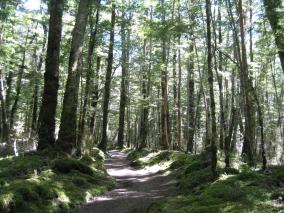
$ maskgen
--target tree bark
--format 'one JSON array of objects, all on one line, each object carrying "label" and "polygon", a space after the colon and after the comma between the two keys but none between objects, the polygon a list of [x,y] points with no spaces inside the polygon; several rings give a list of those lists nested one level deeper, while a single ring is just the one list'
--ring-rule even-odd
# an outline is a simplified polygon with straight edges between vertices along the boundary
[{"label": "tree bark", "polygon": [[[32,107],[32,116],[31,131],[30,135],[32,138],[35,134],[36,135],[37,130],[38,114],[38,107],[39,89],[39,73],[41,70],[44,60],[44,56],[46,48],[47,34],[47,28],[45,24],[43,24],[44,36],[41,51],[39,58],[39,61],[35,60],[35,64],[34,83],[33,104]],[[37,58],[36,53],[36,49],[34,53],[34,57],[35,59]]]},{"label": "tree bark", "polygon": [[214,92],[213,78],[212,63],[212,56],[211,35],[211,4],[210,0],[206,0],[206,12],[207,38],[208,58],[207,57],[208,63],[208,82],[210,98],[210,102],[211,120],[211,135],[210,139],[211,143],[211,169],[213,177],[216,177],[217,173],[216,174],[217,160],[217,153],[216,140],[217,136],[216,119],[215,105]]},{"label": "tree bark", "polygon": [[50,0],[49,7],[50,18],[49,21],[49,28],[47,50],[45,66],[44,81],[44,86],[42,100],[42,104],[40,110],[38,127],[39,127],[38,131],[39,137],[38,150],[42,150],[50,147],[54,147],[55,141],[55,118],[56,114],[57,100],[59,84],[59,64],[60,48],[62,28],[62,19],[64,7],[64,0]]},{"label": "tree bark", "polygon": [[249,78],[248,67],[246,51],[245,39],[244,20],[242,2],[242,0],[239,0],[239,8],[238,6],[239,12],[240,29],[241,41],[241,51],[242,49],[241,58],[241,81],[244,91],[245,99],[245,103],[244,105],[246,122],[245,123],[244,146],[243,152],[246,156],[249,164],[254,165],[254,156],[255,136],[255,105],[253,99],[253,89],[251,79]]},{"label": "tree bark", "polygon": [[[85,31],[90,7],[90,0],[80,0],[79,5],[75,26],[73,30],[72,37],[71,47],[69,59],[68,75],[64,97],[63,104],[63,108],[61,117],[61,121],[58,140],[57,144],[60,150],[61,151],[67,154],[74,154],[76,145],[77,129],[77,120],[78,96],[80,73],[79,68],[80,60],[82,53],[83,44]],[[81,150],[79,149],[77,154],[81,154]],[[81,147],[78,143],[77,148]]]},{"label": "tree bark", "polygon": [[[169,147],[169,123],[168,104],[168,83],[167,64],[167,58],[166,39],[166,35],[163,35],[162,40],[162,61],[161,80],[162,100],[161,113],[162,135],[161,148],[164,149],[168,149]],[[164,0],[161,0],[161,5],[163,9],[162,16],[162,22],[165,23],[165,15]]]},{"label": "tree bark", "polygon": [[[99,19],[100,9],[100,0],[98,0],[98,6],[97,6],[95,22],[95,26],[94,27],[91,20],[90,22],[91,34],[89,42],[88,54],[87,59],[88,66],[87,68],[86,79],[85,90],[84,94],[82,110],[82,114],[79,125],[78,141],[77,146],[78,153],[80,156],[80,154],[84,148],[83,137],[84,137],[85,127],[85,121],[87,112],[87,108],[89,100],[90,92],[91,82],[94,76],[93,71],[93,62],[94,52],[97,42],[97,35]],[[95,29],[92,28],[96,27],[95,28]]]},{"label": "tree bark", "polygon": [[[126,22],[125,18],[123,18],[121,25],[121,35],[122,55],[121,59],[122,63],[122,69],[121,82],[121,86],[119,114],[119,123],[118,138],[118,142],[117,140],[118,147],[122,149],[124,145],[124,137],[125,117],[125,110],[127,103],[127,92],[128,70],[127,47],[130,45],[127,45],[127,37],[126,33],[128,32],[126,28]],[[123,8],[122,17],[126,16],[125,9],[126,8]]]},{"label": "tree bark", "polygon": [[102,137],[99,145],[97,146],[104,152],[106,152],[107,148],[107,134],[108,116],[109,104],[111,85],[111,80],[113,59],[114,39],[115,18],[115,4],[112,5],[111,25],[110,37],[109,46],[106,75],[105,82],[104,91],[103,110],[103,116],[102,133]]},{"label": "tree bark", "polygon": [[14,121],[17,109],[18,109],[18,103],[20,99],[20,95],[22,87],[22,81],[24,73],[24,71],[26,67],[26,59],[27,43],[29,35],[30,30],[28,30],[25,40],[25,43],[23,52],[23,56],[22,58],[20,67],[16,84],[16,90],[15,99],[11,109],[9,121],[9,131],[13,130],[14,125]]},{"label": "tree bark", "polygon": [[188,61],[187,67],[188,65],[187,72],[187,90],[188,102],[187,111],[188,127],[187,147],[187,151],[192,153],[193,151],[194,140],[195,124],[195,100],[194,96],[195,92],[194,71],[194,64],[193,57],[194,47],[192,43],[189,48],[190,53],[191,55]]}]

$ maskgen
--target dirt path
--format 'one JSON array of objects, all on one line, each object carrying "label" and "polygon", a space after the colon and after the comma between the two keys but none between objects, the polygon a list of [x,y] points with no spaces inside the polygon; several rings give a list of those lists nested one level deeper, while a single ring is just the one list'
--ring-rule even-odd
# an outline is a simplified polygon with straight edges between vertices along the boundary
[{"label": "dirt path", "polygon": [[93,201],[82,206],[73,212],[78,213],[143,213],[147,212],[147,208],[154,202],[164,197],[171,196],[176,194],[175,179],[173,175],[169,174],[157,174],[157,170],[149,169],[135,169],[129,166],[129,162],[126,158],[128,155],[117,151],[110,151],[111,158],[105,161],[105,166],[108,172],[111,176],[115,177],[117,181],[117,185],[115,189],[101,196],[93,198]]}]

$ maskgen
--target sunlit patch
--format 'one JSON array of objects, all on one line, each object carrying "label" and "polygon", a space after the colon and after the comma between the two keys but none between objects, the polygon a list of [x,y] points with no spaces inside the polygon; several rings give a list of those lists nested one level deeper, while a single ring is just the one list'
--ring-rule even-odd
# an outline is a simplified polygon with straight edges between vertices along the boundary
[{"label": "sunlit patch", "polygon": [[65,193],[66,192],[61,191],[58,191],[57,195],[58,193],[58,199],[57,197],[58,201],[59,201],[63,203],[70,203],[70,199],[69,198]]},{"label": "sunlit patch", "polygon": [[92,200],[94,201],[108,201],[113,199],[110,197],[97,197]]},{"label": "sunlit patch", "polygon": [[0,199],[2,203],[0,204],[5,208],[7,208],[11,203],[12,201],[13,203],[14,198],[14,194],[12,193],[6,193],[8,194],[4,194],[0,196]]}]

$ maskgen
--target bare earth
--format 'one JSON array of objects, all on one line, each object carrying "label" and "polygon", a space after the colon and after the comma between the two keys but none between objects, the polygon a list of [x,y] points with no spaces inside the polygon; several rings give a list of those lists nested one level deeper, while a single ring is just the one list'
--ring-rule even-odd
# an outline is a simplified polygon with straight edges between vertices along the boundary
[{"label": "bare earth", "polygon": [[115,189],[106,193],[102,196],[96,197],[90,202],[75,210],[74,213],[145,213],[151,204],[164,197],[176,195],[177,191],[175,184],[175,177],[171,174],[159,174],[154,169],[137,169],[133,168],[129,165],[130,163],[126,158],[127,154],[117,151],[111,151],[110,153],[111,157],[105,161],[105,166],[110,176],[116,177],[117,185]]}]

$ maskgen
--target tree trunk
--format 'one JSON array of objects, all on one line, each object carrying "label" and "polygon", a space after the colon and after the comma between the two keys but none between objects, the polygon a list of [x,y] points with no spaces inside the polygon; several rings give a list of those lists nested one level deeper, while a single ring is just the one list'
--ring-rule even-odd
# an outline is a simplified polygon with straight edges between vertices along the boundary
[{"label": "tree trunk", "polygon": [[144,39],[143,50],[143,55],[142,74],[142,94],[143,98],[142,103],[141,117],[140,134],[140,139],[139,148],[140,150],[146,147],[147,146],[146,141],[147,141],[148,129],[148,120],[149,110],[148,96],[147,81],[148,79],[146,61],[146,53],[147,43],[146,39]]},{"label": "tree trunk", "polygon": [[102,133],[102,137],[100,143],[98,147],[104,152],[106,152],[107,148],[107,134],[108,116],[108,112],[110,95],[111,85],[111,80],[113,59],[114,39],[115,16],[115,4],[113,4],[112,7],[111,24],[111,28],[109,45],[109,49],[107,62],[107,66],[105,82],[104,91],[103,110],[103,116]]},{"label": "tree trunk", "polygon": [[249,77],[247,60],[246,49],[245,41],[244,18],[243,13],[242,0],[239,0],[239,18],[240,24],[241,44],[241,48],[242,52],[241,57],[242,62],[241,65],[241,82],[244,90],[245,100],[244,109],[245,107],[245,117],[246,121],[245,123],[244,146],[243,153],[246,155],[248,162],[250,165],[254,165],[254,156],[255,136],[255,105],[253,99],[252,83],[250,78]]},{"label": "tree trunk", "polygon": [[194,64],[193,57],[192,55],[194,51],[194,47],[192,43],[189,48],[190,53],[191,55],[188,62],[187,67],[188,65],[187,72],[187,88],[188,103],[187,110],[188,127],[187,147],[187,151],[192,153],[193,151],[194,138],[195,126],[195,100],[194,96],[195,92],[194,72]]},{"label": "tree trunk", "polygon": [[24,73],[24,71],[26,67],[25,65],[26,61],[26,54],[27,42],[29,34],[29,29],[26,36],[25,46],[24,44],[24,46],[23,55],[20,67],[16,84],[16,90],[15,99],[11,109],[10,116],[9,127],[9,131],[13,130],[15,115],[18,108],[18,103],[20,99],[20,95],[22,86],[22,81]]},{"label": "tree trunk", "polygon": [[0,68],[0,93],[1,111],[1,120],[2,124],[1,141],[3,143],[8,143],[9,141],[9,129],[7,119],[6,103],[5,100],[4,86],[2,74],[2,70]]},{"label": "tree trunk", "polygon": [[230,150],[231,144],[234,128],[234,126],[237,121],[235,103],[235,81],[234,72],[232,72],[231,82],[232,80],[231,87],[231,113],[229,130],[225,138],[225,144],[224,148],[225,156],[225,164],[227,168],[230,168],[230,156],[231,148]]},{"label": "tree trunk", "polygon": [[[124,145],[124,137],[125,117],[125,110],[127,103],[127,87],[128,75],[127,50],[128,52],[127,47],[130,46],[125,43],[127,43],[126,34],[127,30],[126,29],[126,22],[125,18],[123,18],[121,25],[121,35],[122,55],[121,59],[122,63],[122,67],[121,86],[120,100],[119,115],[119,123],[118,138],[118,142],[117,140],[118,147],[122,149]],[[125,9],[124,7],[122,14],[122,17],[126,17]]]},{"label": "tree trunk", "polygon": [[97,134],[96,129],[96,123],[97,107],[99,96],[99,75],[101,67],[101,57],[99,56],[97,56],[96,63],[96,69],[95,80],[94,87],[92,93],[92,104],[91,102],[93,112],[92,113],[90,121],[90,129],[93,135],[94,140],[94,144],[96,144],[98,140],[96,138]]},{"label": "tree trunk", "polygon": [[44,82],[44,86],[42,100],[42,104],[40,110],[38,125],[39,129],[38,131],[39,137],[38,150],[42,150],[49,147],[54,147],[55,141],[55,119],[56,113],[57,101],[59,82],[59,65],[60,47],[62,28],[62,18],[64,7],[64,0],[50,0],[49,7],[50,18],[49,21],[49,28],[47,50],[45,66]]},{"label": "tree trunk", "polygon": [[[68,75],[64,97],[63,104],[63,108],[61,117],[61,121],[58,140],[57,144],[60,150],[61,151],[67,154],[74,154],[75,149],[76,145],[77,118],[78,98],[79,82],[80,76],[79,68],[80,60],[82,52],[84,37],[90,5],[90,0],[80,0],[79,5],[75,26],[73,30],[71,47],[69,59]],[[81,150],[79,149],[77,154],[81,154]],[[77,148],[82,146],[81,145],[77,145]]]},{"label": "tree trunk", "polygon": [[[77,146],[78,154],[80,155],[84,146],[83,142],[83,138],[85,130],[85,121],[87,112],[87,108],[89,99],[91,83],[91,81],[93,78],[93,64],[94,50],[96,46],[97,40],[97,35],[99,19],[100,9],[100,0],[98,2],[98,7],[96,13],[95,25],[94,27],[92,21],[90,21],[91,34],[89,42],[88,54],[87,59],[88,66],[87,70],[86,79],[85,90],[84,94],[82,110],[82,114],[79,125],[78,141]],[[95,29],[92,28],[96,27],[95,28]]]},{"label": "tree trunk", "polygon": [[[162,61],[161,80],[162,99],[161,114],[161,119],[162,135],[161,148],[164,149],[168,149],[169,147],[169,123],[168,104],[168,84],[167,65],[167,56],[166,39],[166,35],[163,35],[162,42]],[[163,8],[162,15],[162,21],[165,25],[165,15],[164,0],[161,1],[162,10]]]},{"label": "tree trunk", "polygon": [[211,144],[211,169],[213,177],[216,177],[217,173],[216,174],[217,160],[217,153],[216,140],[217,136],[216,119],[215,108],[214,89],[213,80],[212,61],[212,57],[211,36],[211,4],[210,0],[206,0],[206,10],[207,36],[207,40],[208,56],[207,61],[208,59],[208,82],[210,98],[210,102],[211,120],[211,138],[210,136]]},{"label": "tree trunk", "polygon": [[[40,54],[38,63],[35,64],[34,83],[34,88],[32,112],[32,118],[31,131],[30,136],[32,137],[36,134],[37,130],[38,114],[38,107],[39,89],[39,73],[41,70],[44,60],[44,56],[46,47],[47,35],[47,28],[45,24],[43,24],[44,33],[44,37],[42,45],[41,53]],[[36,56],[36,51],[35,49],[34,58],[38,58]],[[36,60],[35,60],[36,62],[38,61]]]}]

